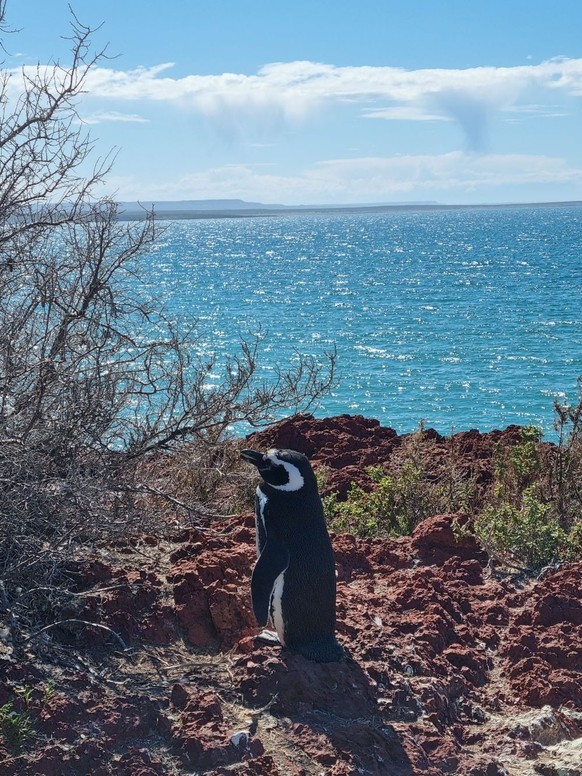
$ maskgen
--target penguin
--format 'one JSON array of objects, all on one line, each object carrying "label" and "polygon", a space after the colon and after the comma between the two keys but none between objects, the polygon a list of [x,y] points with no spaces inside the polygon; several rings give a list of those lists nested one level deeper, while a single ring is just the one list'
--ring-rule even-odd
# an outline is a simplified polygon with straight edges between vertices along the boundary
[{"label": "penguin", "polygon": [[257,561],[252,574],[251,593],[253,610],[259,625],[264,627],[271,619],[280,644],[316,662],[338,662],[343,656],[343,650],[335,636],[336,581],[334,556],[314,473],[306,456],[298,452],[285,449],[272,449],[264,454],[253,450],[242,450],[241,458],[257,467],[262,480],[257,488],[255,513]]}]

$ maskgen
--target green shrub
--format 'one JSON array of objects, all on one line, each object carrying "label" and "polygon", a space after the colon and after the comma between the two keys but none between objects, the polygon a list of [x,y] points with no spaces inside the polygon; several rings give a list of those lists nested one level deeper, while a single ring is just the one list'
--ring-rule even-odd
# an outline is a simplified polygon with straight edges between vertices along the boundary
[{"label": "green shrub", "polygon": [[495,480],[492,495],[494,500],[505,501],[515,506],[520,504],[525,489],[539,481],[542,473],[542,462],[540,452],[541,430],[533,425],[520,429],[520,441],[517,445],[509,446],[505,444],[499,443],[495,452]]},{"label": "green shrub", "polygon": [[580,536],[580,517],[582,510],[582,376],[578,380],[578,398],[576,403],[572,405],[566,402],[554,402],[555,419],[554,426],[558,434],[557,453],[553,460],[552,481],[553,491],[562,526]]},{"label": "green shrub", "polygon": [[360,537],[367,537],[381,535],[389,535],[394,522],[394,496],[393,479],[387,476],[375,491],[367,492],[353,481],[350,485],[346,502],[339,502],[336,498],[329,501],[327,505],[331,518],[330,527],[337,532],[350,533]]},{"label": "green shrub", "polygon": [[324,498],[324,510],[330,528],[338,532],[346,532],[361,537],[388,536],[399,536],[409,534],[413,529],[429,512],[430,493],[422,479],[422,472],[410,462],[406,462],[397,473],[387,473],[380,467],[369,467],[366,471],[376,487],[369,492],[354,482],[350,484],[346,501],[339,501],[336,493]]},{"label": "green shrub", "polygon": [[485,505],[473,522],[474,531],[492,558],[503,564],[535,573],[548,564],[575,559],[582,554],[582,529],[578,515],[572,516],[573,493],[579,489],[572,474],[579,471],[579,459],[571,443],[561,435],[557,446],[543,450],[541,430],[532,426],[521,429],[521,437],[518,445],[498,447],[496,454],[495,479]]},{"label": "green shrub", "polygon": [[[521,428],[519,439],[504,437],[498,444],[492,461],[493,481],[483,484],[478,481],[478,470],[467,465],[458,442],[453,436],[444,445],[425,433],[422,427],[415,433],[408,435],[386,464],[365,469],[373,487],[367,489],[353,481],[345,501],[335,492],[323,497],[324,514],[330,529],[363,537],[385,536],[394,537],[410,534],[419,522],[433,515],[448,512],[463,512],[474,517],[466,529],[474,533],[492,558],[505,565],[532,572],[552,563],[570,560],[582,556],[582,429],[582,401],[573,421],[573,411],[569,407],[567,419],[574,429],[569,435],[561,434],[559,444],[554,446],[543,444],[541,430],[533,426]],[[329,470],[323,469],[317,474],[320,488],[325,487]]]},{"label": "green shrub", "polygon": [[487,506],[474,522],[474,531],[491,556],[510,565],[516,565],[531,571],[536,571],[547,565],[572,556],[575,552],[572,539],[560,525],[552,505],[539,499],[535,485],[524,489],[521,506],[518,507],[508,502]]},{"label": "green shrub", "polygon": [[28,741],[36,736],[35,724],[38,720],[43,708],[46,708],[53,698],[55,693],[55,683],[49,679],[42,688],[32,686],[28,683],[11,688],[16,697],[0,707],[0,744],[9,752],[14,755],[20,754]]},{"label": "green shrub", "polygon": [[[382,465],[367,467],[366,472],[373,485],[369,491],[355,482],[351,484],[345,501],[341,500],[336,492],[323,497],[324,514],[330,528],[338,532],[347,532],[362,537],[409,535],[422,520],[439,513],[463,511],[469,512],[478,494],[475,475],[463,467],[460,451],[453,441],[449,446],[444,457],[438,455],[438,443],[425,430],[421,422],[417,431],[404,437],[400,446],[395,449],[391,458]],[[317,474],[320,490],[326,485],[328,470],[323,469]],[[436,468],[428,470],[427,465],[434,467],[436,461]]]},{"label": "green shrub", "polygon": [[582,557],[582,519],[579,519],[573,526],[568,535],[569,553],[571,559],[579,558]]}]

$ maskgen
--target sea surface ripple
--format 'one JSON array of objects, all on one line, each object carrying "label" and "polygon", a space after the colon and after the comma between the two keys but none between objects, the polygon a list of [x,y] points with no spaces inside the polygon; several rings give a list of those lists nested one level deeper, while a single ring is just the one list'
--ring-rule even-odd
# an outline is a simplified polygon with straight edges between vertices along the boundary
[{"label": "sea surface ripple", "polygon": [[262,329],[265,335],[260,349],[262,375],[292,362],[297,351],[319,357],[335,343],[339,354],[339,385],[318,409],[318,414],[357,413],[376,418],[401,433],[414,430],[421,419],[444,434],[476,427],[483,431],[513,423],[538,425],[552,438],[553,398],[577,400],[577,379],[582,372],[582,207],[548,207],[315,215],[160,222],[166,229],[154,252],[148,257],[147,282],[154,293],[163,297],[175,318],[197,318],[201,352],[223,355],[238,351],[240,338]]}]

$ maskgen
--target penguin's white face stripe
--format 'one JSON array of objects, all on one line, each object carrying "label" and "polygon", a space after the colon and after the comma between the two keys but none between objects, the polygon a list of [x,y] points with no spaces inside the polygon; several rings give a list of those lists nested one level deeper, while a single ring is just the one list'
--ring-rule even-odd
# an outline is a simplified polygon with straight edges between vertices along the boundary
[{"label": "penguin's white face stripe", "polygon": [[298,491],[304,486],[304,479],[297,467],[290,463],[279,458],[278,457],[275,452],[269,452],[265,457],[275,465],[283,466],[287,472],[288,476],[288,483],[281,485],[274,485],[270,484],[270,486],[278,490],[287,491]]}]

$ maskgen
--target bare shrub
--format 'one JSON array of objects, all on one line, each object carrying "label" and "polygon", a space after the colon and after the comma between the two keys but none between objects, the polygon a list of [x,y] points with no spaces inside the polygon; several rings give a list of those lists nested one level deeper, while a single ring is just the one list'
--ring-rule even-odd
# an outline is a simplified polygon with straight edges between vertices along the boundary
[{"label": "bare shrub", "polygon": [[[146,460],[196,441],[197,447],[216,451],[229,428],[241,421],[253,427],[272,418],[274,413],[308,406],[334,383],[335,353],[320,362],[298,354],[290,370],[278,370],[270,383],[257,380],[258,339],[241,342],[240,349],[222,364],[200,359],[195,322],[185,330],[141,297],[137,278],[141,259],[157,235],[152,213],[133,225],[118,221],[116,203],[96,195],[110,166],[107,160],[89,169],[92,145],[77,117],[76,104],[88,72],[105,53],[91,51],[91,30],[73,17],[70,63],[2,73],[0,84],[0,578],[3,582],[0,610],[22,620],[38,615],[22,603],[31,590],[50,591],[47,600],[64,584],[63,561],[96,539],[127,532],[145,518],[135,501],[148,488]],[[209,388],[209,374],[222,368],[223,379]],[[216,452],[208,456],[207,468],[217,470]],[[0,27],[4,29],[5,3],[0,2]],[[200,480],[191,487],[204,489]]]}]

